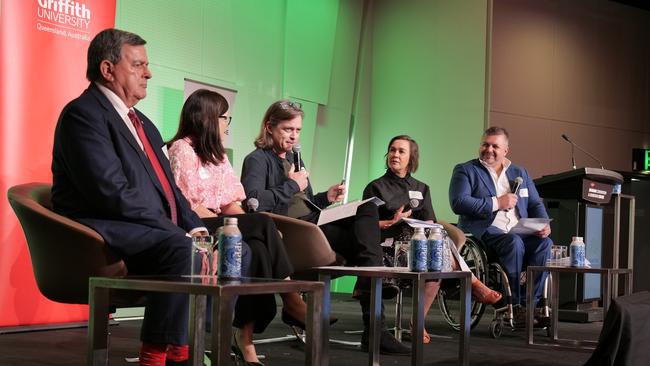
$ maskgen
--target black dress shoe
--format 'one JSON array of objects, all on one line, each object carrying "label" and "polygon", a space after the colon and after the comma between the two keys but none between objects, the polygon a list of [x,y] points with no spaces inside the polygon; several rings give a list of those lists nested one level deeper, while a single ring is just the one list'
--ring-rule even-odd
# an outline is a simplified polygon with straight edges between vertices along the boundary
[{"label": "black dress shoe", "polygon": [[175,361],[167,359],[165,362],[165,366],[187,366],[189,365],[189,361],[188,360],[180,361]]},{"label": "black dress shoe", "polygon": [[[527,315],[526,308],[522,306],[518,305],[514,305],[513,308],[513,323],[516,328],[524,328],[526,325],[526,317]],[[539,323],[538,322],[538,321],[535,317],[533,320],[533,327],[537,327]]]},{"label": "black dress shoe", "polygon": [[[380,354],[387,355],[402,355],[406,356],[411,354],[411,348],[398,341],[393,335],[392,333],[387,330],[383,330],[380,334]],[[368,329],[364,329],[362,336],[361,343],[361,351],[368,352],[369,348],[369,344]]]},{"label": "black dress shoe", "polygon": [[550,316],[546,315],[543,308],[536,308],[534,311],[534,320],[537,321],[539,327],[548,327],[551,325]]},{"label": "black dress shoe", "polygon": [[[299,328],[306,331],[306,327],[305,323],[295,318],[283,309],[282,312],[281,318],[282,320],[285,324],[290,326]],[[330,318],[330,325],[332,325],[338,321],[338,318]]]}]

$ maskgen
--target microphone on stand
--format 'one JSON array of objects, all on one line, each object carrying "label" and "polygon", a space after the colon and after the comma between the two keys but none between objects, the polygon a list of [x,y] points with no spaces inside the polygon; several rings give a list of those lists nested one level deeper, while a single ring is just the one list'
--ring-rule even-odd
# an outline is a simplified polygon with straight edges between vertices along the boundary
[{"label": "microphone on stand", "polygon": [[246,205],[249,213],[255,213],[257,210],[259,206],[259,201],[255,198],[250,198],[246,200]]},{"label": "microphone on stand", "polygon": [[576,168],[575,160],[573,150],[574,147],[578,149],[594,160],[599,163],[601,169],[604,169],[604,166],[600,160],[598,159],[593,155],[582,148],[578,145],[571,141],[566,134],[562,134],[561,137],[572,145],[572,159],[573,169],[577,169]]},{"label": "microphone on stand", "polygon": [[299,144],[295,144],[292,149],[294,156],[294,171],[298,173],[301,169],[301,145]]}]

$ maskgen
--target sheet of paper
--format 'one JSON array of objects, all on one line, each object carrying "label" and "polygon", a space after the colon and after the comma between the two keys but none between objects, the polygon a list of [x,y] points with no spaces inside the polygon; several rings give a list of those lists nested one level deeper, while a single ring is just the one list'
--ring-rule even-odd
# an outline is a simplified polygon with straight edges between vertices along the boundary
[{"label": "sheet of paper", "polygon": [[521,218],[518,222],[509,232],[512,233],[522,235],[532,235],[543,229],[547,225],[552,221],[552,219],[538,218]]},{"label": "sheet of paper", "polygon": [[371,201],[378,206],[383,205],[385,202],[380,199],[376,197],[373,197],[368,199],[360,201],[355,201],[340,205],[329,207],[325,209],[321,210],[318,221],[317,225],[322,225],[345,218],[355,215],[358,207],[363,204]]},{"label": "sheet of paper", "polygon": [[432,228],[436,226],[439,226],[439,224],[432,223],[420,220],[409,218],[403,218],[399,220],[405,222],[410,226],[414,228],[420,228],[418,227],[425,228]]}]

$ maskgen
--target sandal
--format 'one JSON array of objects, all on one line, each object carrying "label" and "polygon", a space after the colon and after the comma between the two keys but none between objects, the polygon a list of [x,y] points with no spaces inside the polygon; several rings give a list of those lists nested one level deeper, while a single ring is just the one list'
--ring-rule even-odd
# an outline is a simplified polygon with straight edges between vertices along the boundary
[{"label": "sandal", "polygon": [[[431,337],[429,333],[427,331],[425,327],[423,330],[423,344],[429,344],[431,340]],[[409,333],[412,334],[413,334],[413,326],[411,322],[409,325]]]},{"label": "sandal", "polygon": [[486,304],[491,305],[497,303],[502,298],[502,294],[489,288],[484,284],[478,280],[477,280],[472,283],[472,296],[475,301]]},{"label": "sandal", "polygon": [[431,338],[429,334],[425,328],[423,331],[423,344],[429,344],[431,340]]}]

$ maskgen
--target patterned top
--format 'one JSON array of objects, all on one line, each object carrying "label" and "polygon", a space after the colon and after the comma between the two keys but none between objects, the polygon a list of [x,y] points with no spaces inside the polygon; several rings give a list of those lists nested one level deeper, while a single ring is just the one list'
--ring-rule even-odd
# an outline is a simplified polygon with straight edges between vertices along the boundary
[{"label": "patterned top", "polygon": [[172,171],[177,184],[191,205],[194,210],[198,205],[202,205],[214,211],[216,214],[220,214],[222,207],[236,201],[241,201],[246,198],[243,186],[234,171],[228,159],[224,154],[224,161],[217,165],[212,164],[202,165],[188,138],[174,141],[169,149],[170,162]]}]

